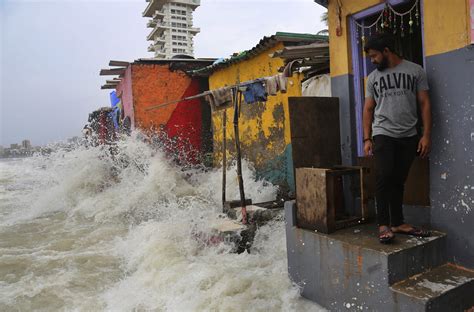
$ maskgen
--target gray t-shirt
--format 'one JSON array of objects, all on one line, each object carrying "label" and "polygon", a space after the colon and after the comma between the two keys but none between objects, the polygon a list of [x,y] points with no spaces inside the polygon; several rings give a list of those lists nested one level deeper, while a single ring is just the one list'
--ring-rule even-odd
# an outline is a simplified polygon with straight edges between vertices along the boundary
[{"label": "gray t-shirt", "polygon": [[366,97],[375,99],[376,104],[372,129],[372,135],[384,135],[397,138],[410,137],[417,134],[416,125],[418,120],[417,111],[417,91],[428,90],[428,86],[426,74],[421,66],[406,60],[401,60],[403,61],[393,68],[387,68],[383,71],[375,70],[369,74],[366,86]]}]

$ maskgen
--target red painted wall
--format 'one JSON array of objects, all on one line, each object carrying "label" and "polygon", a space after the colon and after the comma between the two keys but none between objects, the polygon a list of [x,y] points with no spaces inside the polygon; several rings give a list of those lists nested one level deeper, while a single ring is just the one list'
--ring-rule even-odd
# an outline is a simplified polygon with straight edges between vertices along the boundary
[{"label": "red painted wall", "polygon": [[151,131],[158,134],[160,128],[165,131],[172,143],[168,147],[169,151],[178,156],[180,160],[193,163],[197,163],[199,153],[202,148],[202,114],[201,103],[199,99],[172,104],[152,110],[147,111],[146,108],[200,93],[199,82],[191,78],[181,71],[170,71],[168,65],[148,64],[132,64],[131,69],[133,100],[134,126],[147,132]]},{"label": "red painted wall", "polygon": [[[181,157],[185,157],[185,161],[196,163],[198,160],[202,145],[202,118],[201,103],[199,99],[181,102],[177,104],[165,127],[168,137],[172,138],[174,137],[179,138],[176,145],[177,148],[184,153]],[[198,80],[192,80],[183,94],[182,97],[186,97],[198,94],[200,90]]]}]

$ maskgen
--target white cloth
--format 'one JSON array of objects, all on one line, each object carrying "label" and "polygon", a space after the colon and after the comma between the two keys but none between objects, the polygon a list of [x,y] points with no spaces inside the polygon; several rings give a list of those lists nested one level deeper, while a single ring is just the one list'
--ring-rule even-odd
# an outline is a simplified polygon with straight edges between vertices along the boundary
[{"label": "white cloth", "polygon": [[265,86],[265,90],[267,94],[273,96],[277,94],[278,90],[278,84],[277,77],[275,76],[271,76],[269,77],[265,77],[264,80]]},{"label": "white cloth", "polygon": [[325,74],[323,75],[315,76],[308,79],[302,82],[302,96],[310,96],[331,97],[331,82],[329,74]]},{"label": "white cloth", "polygon": [[278,90],[282,92],[280,93],[286,93],[287,89],[288,79],[284,74],[281,73],[275,76],[277,81]]}]

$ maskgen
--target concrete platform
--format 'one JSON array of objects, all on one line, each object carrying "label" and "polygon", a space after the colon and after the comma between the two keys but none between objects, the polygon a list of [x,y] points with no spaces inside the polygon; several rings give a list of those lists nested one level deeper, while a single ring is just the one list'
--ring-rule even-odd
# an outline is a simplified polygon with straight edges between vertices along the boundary
[{"label": "concrete platform", "polygon": [[[406,287],[401,283],[397,292],[390,287],[396,283],[404,281],[415,275],[423,273],[439,267],[446,263],[445,251],[446,235],[439,232],[433,232],[433,236],[428,238],[417,238],[398,234],[393,244],[387,245],[380,244],[378,240],[377,228],[376,224],[365,224],[337,231],[331,234],[325,234],[296,227],[296,210],[295,201],[285,203],[286,234],[289,274],[293,281],[300,285],[302,289],[302,296],[316,302],[332,311],[405,311],[401,306],[401,299],[409,303],[410,294],[403,295],[401,289]],[[413,305],[411,311],[428,311],[428,301],[424,302],[418,300],[419,305]],[[461,296],[460,302],[468,302]],[[435,309],[429,311],[444,311]]]}]

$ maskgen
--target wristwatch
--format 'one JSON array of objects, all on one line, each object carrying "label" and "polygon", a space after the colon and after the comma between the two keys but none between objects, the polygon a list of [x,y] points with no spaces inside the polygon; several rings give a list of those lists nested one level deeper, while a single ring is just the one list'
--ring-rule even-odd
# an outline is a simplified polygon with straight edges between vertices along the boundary
[{"label": "wristwatch", "polygon": [[366,141],[372,141],[372,139],[371,138],[367,138],[363,140],[364,144]]}]

